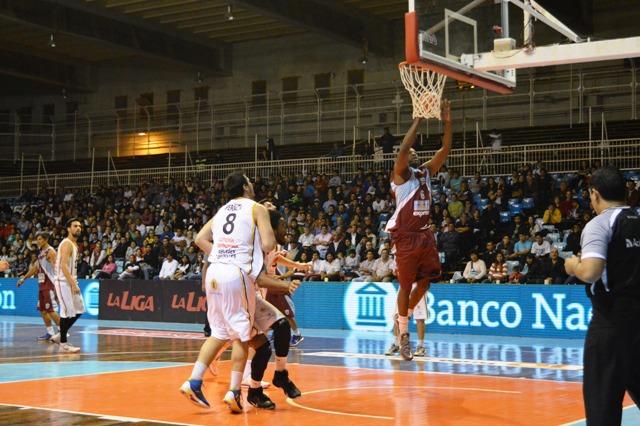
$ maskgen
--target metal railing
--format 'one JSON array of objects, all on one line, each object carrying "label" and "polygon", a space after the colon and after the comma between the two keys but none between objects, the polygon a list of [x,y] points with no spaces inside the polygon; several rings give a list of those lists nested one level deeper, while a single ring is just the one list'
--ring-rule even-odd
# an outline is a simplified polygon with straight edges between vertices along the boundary
[{"label": "metal railing", "polygon": [[[24,154],[27,159],[41,156],[47,160],[58,160],[90,158],[94,150],[98,157],[105,157],[110,150],[116,157],[171,152],[214,150],[253,146],[253,134],[275,138],[277,145],[332,142],[341,142],[345,145],[365,138],[369,130],[377,134],[387,125],[396,134],[403,132],[411,121],[411,102],[401,83],[395,78],[384,82],[282,93],[269,92],[264,95],[213,103],[202,101],[142,107],[136,106],[121,110],[81,111],[36,123],[21,120],[18,115],[0,117],[0,144],[8,148],[6,158],[17,162]],[[638,88],[637,69],[633,66],[626,68],[619,62],[605,67],[574,70],[569,68],[549,75],[519,73],[518,90],[512,95],[494,95],[482,90],[458,91],[453,81],[447,84],[444,96],[452,100],[454,131],[473,134],[477,123],[481,129],[504,128],[547,125],[599,122],[605,111],[608,121],[637,119]],[[428,119],[424,125],[425,133],[440,133],[439,122]]]},{"label": "metal railing", "polygon": [[[334,157],[306,158],[301,159],[202,165],[167,166],[159,168],[98,171],[94,172],[49,174],[44,171],[35,175],[0,178],[0,197],[16,197],[26,190],[38,193],[46,189],[63,190],[87,189],[91,191],[102,186],[130,185],[135,186],[151,180],[168,181],[172,179],[183,180],[196,178],[204,182],[210,182],[214,179],[224,179],[232,170],[243,169],[250,176],[270,177],[280,175],[294,175],[312,173],[333,173],[337,171],[345,179],[351,179],[359,169],[381,171],[392,164],[393,154],[384,155],[378,152],[373,157],[365,158],[361,155]],[[508,146],[495,150],[488,148],[465,148],[452,150],[447,161],[447,167],[455,169],[465,176],[473,175],[477,171],[484,175],[509,175],[524,163],[542,162],[550,172],[561,173],[579,171],[582,162],[598,160],[603,164],[612,163],[625,170],[640,170],[640,139],[621,139],[604,141],[586,141]],[[433,155],[434,151],[423,151],[418,154],[423,161]]]}]

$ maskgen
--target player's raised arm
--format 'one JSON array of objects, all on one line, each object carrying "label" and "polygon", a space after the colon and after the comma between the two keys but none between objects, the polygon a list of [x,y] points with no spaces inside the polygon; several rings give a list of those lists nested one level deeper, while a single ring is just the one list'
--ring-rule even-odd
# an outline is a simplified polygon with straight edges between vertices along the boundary
[{"label": "player's raised arm", "polygon": [[418,128],[421,121],[421,117],[416,117],[411,126],[407,132],[399,149],[394,165],[393,181],[396,185],[400,185],[411,178],[411,174],[409,168],[410,151],[415,142]]},{"label": "player's raised arm", "polygon": [[267,208],[260,204],[256,203],[253,208],[256,222],[260,235],[261,243],[261,247],[264,253],[268,253],[276,248],[276,241],[269,214]]},{"label": "player's raised arm", "polygon": [[212,237],[213,238],[212,232],[213,220],[214,219],[210,219],[202,228],[198,233],[195,240],[196,245],[208,256],[210,255],[213,245]]},{"label": "player's raised arm", "polygon": [[446,159],[450,152],[452,144],[452,135],[451,112],[450,108],[451,104],[449,100],[443,100],[441,107],[441,119],[444,124],[443,146],[436,152],[432,159],[424,163],[422,167],[427,167],[431,176],[436,175],[446,160]]}]

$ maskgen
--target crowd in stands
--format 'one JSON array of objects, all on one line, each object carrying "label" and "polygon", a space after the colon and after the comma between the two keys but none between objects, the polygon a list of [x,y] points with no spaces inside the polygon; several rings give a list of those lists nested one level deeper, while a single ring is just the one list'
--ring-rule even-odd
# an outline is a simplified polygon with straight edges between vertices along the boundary
[{"label": "crowd in stands", "polygon": [[[227,199],[221,179],[205,183],[195,180],[163,182],[151,180],[137,187],[101,187],[91,194],[87,191],[48,191],[38,196],[28,193],[20,199],[0,203],[0,257],[12,265],[6,276],[20,276],[26,272],[36,253],[35,235],[40,231],[47,231],[55,248],[64,237],[64,222],[71,217],[78,216],[84,219],[84,232],[78,242],[79,256],[78,276],[82,278],[142,279],[175,280],[200,278],[202,255],[194,244],[195,234]],[[435,235],[443,266],[443,279],[451,282],[550,283],[567,283],[563,258],[580,252],[580,232],[592,216],[588,190],[589,174],[600,165],[584,163],[577,173],[551,176],[542,164],[524,165],[507,177],[481,176],[478,172],[472,178],[462,178],[457,171],[444,167],[433,180],[431,228]],[[290,272],[304,280],[344,281],[393,281],[397,273],[385,225],[396,207],[390,193],[388,170],[360,171],[348,182],[339,173],[278,176],[267,179],[258,177],[254,184],[257,200],[269,200],[282,211],[288,222],[287,256],[299,262],[312,262],[311,272]],[[640,197],[635,180],[628,181],[628,203],[637,208]]]}]

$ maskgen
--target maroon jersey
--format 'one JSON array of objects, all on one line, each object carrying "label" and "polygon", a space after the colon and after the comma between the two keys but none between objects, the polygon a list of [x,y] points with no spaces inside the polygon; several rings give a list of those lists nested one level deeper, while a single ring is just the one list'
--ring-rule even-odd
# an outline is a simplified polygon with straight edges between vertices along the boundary
[{"label": "maroon jersey", "polygon": [[41,290],[54,290],[55,272],[55,265],[51,264],[47,259],[47,255],[51,250],[55,255],[55,250],[50,245],[48,247],[40,251],[38,255],[38,262],[39,266],[38,277],[38,282]]},{"label": "maroon jersey", "polygon": [[395,196],[396,204],[396,209],[394,213],[387,223],[386,227],[386,231],[390,233],[392,237],[401,233],[410,232],[423,232],[429,229],[429,224],[431,201],[431,189],[429,172],[427,168],[422,169],[410,168],[411,176],[407,181],[400,185],[396,185],[392,180],[391,188]]}]

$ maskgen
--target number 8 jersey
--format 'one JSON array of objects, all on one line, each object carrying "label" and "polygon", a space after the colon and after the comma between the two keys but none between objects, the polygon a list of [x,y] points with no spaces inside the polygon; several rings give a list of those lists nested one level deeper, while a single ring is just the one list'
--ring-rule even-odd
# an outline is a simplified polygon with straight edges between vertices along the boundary
[{"label": "number 8 jersey", "polygon": [[259,235],[255,225],[254,210],[258,206],[256,202],[247,198],[236,198],[221,207],[215,215],[212,222],[213,246],[208,261],[212,264],[229,264],[234,265],[243,270],[249,275],[252,271],[252,265],[255,256],[263,259],[263,254],[261,250]]}]

